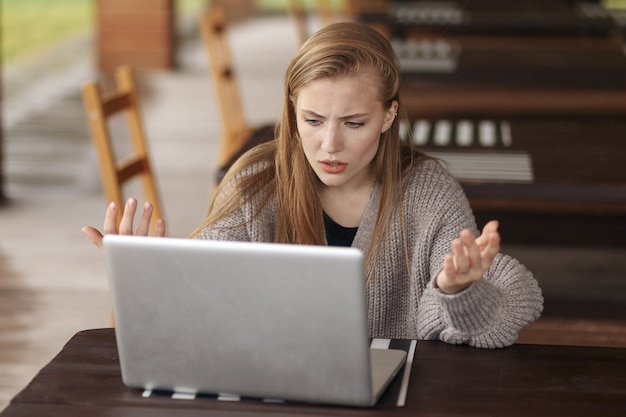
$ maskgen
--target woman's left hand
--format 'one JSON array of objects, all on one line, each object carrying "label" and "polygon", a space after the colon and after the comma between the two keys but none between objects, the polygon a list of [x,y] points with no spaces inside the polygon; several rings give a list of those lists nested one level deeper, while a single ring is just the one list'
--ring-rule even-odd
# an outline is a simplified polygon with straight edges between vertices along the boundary
[{"label": "woman's left hand", "polygon": [[452,241],[452,253],[445,256],[443,268],[436,278],[435,285],[443,292],[447,294],[457,293],[468,287],[474,282],[482,279],[485,272],[491,266],[496,255],[500,250],[500,238],[497,221],[491,221],[484,226],[482,233],[477,239],[469,229],[462,230],[460,236]]},{"label": "woman's left hand", "polygon": [[[150,229],[150,224],[153,213],[153,206],[148,203],[144,204],[136,231],[133,232],[134,217],[137,209],[137,200],[133,198],[129,198],[124,207],[121,220],[118,227],[117,221],[119,208],[114,202],[110,203],[106,210],[104,223],[103,232],[91,226],[83,226],[82,231],[99,249],[103,250],[103,238],[105,234],[112,234],[137,235],[148,236]],[[165,222],[161,219],[157,219],[154,232],[154,236],[159,237],[165,236]]]}]

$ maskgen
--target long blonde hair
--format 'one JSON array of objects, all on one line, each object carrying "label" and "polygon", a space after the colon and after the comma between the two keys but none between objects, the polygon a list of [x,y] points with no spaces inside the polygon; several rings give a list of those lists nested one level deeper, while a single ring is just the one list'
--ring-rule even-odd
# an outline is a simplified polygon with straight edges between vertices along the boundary
[{"label": "long blonde hair", "polygon": [[[306,41],[291,62],[286,72],[282,115],[276,126],[275,140],[261,145],[246,154],[235,163],[221,182],[206,220],[196,232],[230,214],[259,193],[263,192],[262,207],[274,196],[277,203],[277,214],[275,236],[275,243],[316,244],[325,245],[325,233],[321,200],[315,191],[319,181],[305,156],[297,129],[294,102],[302,88],[319,79],[353,75],[369,70],[378,77],[378,98],[386,110],[396,101],[399,105],[399,116],[389,129],[381,135],[378,151],[373,161],[374,174],[381,190],[379,208],[372,241],[366,257],[370,274],[375,266],[374,253],[381,248],[394,211],[401,214],[402,174],[420,154],[405,141],[400,139],[400,125],[406,118],[399,99],[400,77],[397,57],[387,39],[375,30],[365,25],[349,22],[341,22],[324,27]],[[240,176],[240,172],[251,167],[257,167],[250,175]]]}]

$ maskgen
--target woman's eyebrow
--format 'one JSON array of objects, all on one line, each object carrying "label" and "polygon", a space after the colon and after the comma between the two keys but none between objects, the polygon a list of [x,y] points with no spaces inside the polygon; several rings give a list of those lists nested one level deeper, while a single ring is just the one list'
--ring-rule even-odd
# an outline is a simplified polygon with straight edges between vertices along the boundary
[{"label": "woman's eyebrow", "polygon": [[369,113],[355,113],[357,114],[353,114],[341,117],[340,119],[343,120],[358,118],[365,117],[369,116]]},{"label": "woman's eyebrow", "polygon": [[302,109],[301,112],[307,115],[312,116],[319,118],[323,118],[323,116],[319,114],[314,111],[310,110]]},{"label": "woman's eyebrow", "polygon": [[[340,120],[346,120],[356,118],[365,117],[369,116],[369,113],[354,113],[356,114],[352,114],[340,117]],[[300,111],[304,114],[318,118],[326,118],[314,111],[310,110],[303,109]]]}]

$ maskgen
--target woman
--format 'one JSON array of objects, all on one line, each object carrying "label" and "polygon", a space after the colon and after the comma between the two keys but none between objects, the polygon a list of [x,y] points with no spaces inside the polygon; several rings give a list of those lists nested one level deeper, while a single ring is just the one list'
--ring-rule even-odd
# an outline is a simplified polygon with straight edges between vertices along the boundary
[{"label": "woman", "polygon": [[[353,246],[365,251],[366,259],[369,332],[371,337],[436,339],[451,343],[493,348],[513,344],[521,328],[539,317],[543,301],[540,289],[529,271],[517,261],[501,253],[497,221],[488,222],[479,236],[471,209],[461,187],[437,161],[427,157],[400,139],[398,113],[402,114],[397,58],[388,41],[372,28],[355,23],[339,23],[323,28],[308,40],[294,58],[286,71],[284,108],[276,129],[276,140],[259,146],[246,154],[231,168],[220,185],[206,220],[192,235],[204,239]],[[132,233],[136,201],[131,199],[126,206],[119,232]],[[105,217],[104,233],[118,233],[115,221],[118,208],[111,205]],[[145,205],[136,233],[146,235],[152,207]],[[87,226],[83,231],[100,247],[103,234]],[[157,236],[165,235],[165,225],[160,221],[155,232]]]}]

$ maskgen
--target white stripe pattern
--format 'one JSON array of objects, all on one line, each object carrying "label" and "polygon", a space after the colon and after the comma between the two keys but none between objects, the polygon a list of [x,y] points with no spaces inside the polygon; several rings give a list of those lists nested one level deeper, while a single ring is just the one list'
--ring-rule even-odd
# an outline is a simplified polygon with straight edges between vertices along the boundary
[{"label": "white stripe pattern", "polygon": [[[408,388],[410,374],[417,341],[413,340],[371,339],[370,348],[377,349],[390,349],[391,343],[401,344],[401,349],[407,352],[406,364],[402,373],[401,380],[398,380],[401,385],[395,389],[398,395],[397,399],[393,398],[391,403],[386,402],[385,405],[395,405],[400,407],[405,405]],[[211,399],[221,401],[235,402],[242,401],[255,401],[269,403],[286,403],[287,401],[276,399],[267,398],[261,399],[256,399],[225,393],[221,393],[216,395],[204,394],[198,394],[191,392],[164,391],[149,389],[145,389],[140,393],[143,398],[161,397],[182,400]]]},{"label": "white stripe pattern", "polygon": [[466,120],[459,120],[455,121],[444,119],[434,121],[419,119],[414,122],[410,130],[407,125],[402,127],[403,137],[411,135],[410,139],[416,146],[424,148],[426,153],[443,161],[451,173],[459,180],[476,181],[489,181],[527,183],[533,182],[534,178],[531,156],[528,152],[505,150],[513,145],[513,139],[510,123],[506,121],[482,120],[478,121]]}]

